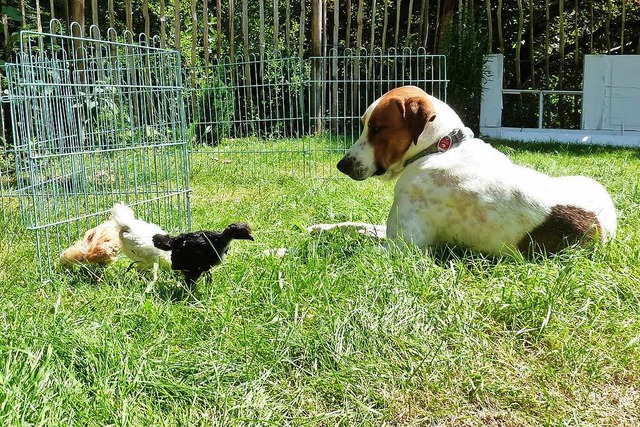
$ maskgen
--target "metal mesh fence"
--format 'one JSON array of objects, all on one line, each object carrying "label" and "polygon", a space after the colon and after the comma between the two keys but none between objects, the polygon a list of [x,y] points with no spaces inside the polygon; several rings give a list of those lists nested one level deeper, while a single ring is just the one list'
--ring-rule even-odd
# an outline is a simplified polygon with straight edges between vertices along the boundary
[{"label": "metal mesh fence", "polygon": [[340,176],[334,165],[361,132],[360,118],[369,104],[385,92],[400,85],[413,84],[446,101],[446,58],[429,55],[425,51],[331,50],[328,56],[306,59],[276,56],[224,58],[207,67],[182,68],[178,52],[161,49],[152,42],[125,32],[121,38],[111,29],[103,40],[96,26],[90,28],[87,38],[73,27],[70,35],[64,34],[60,22],[53,20],[50,33],[21,32],[21,49],[14,64],[7,64],[7,91],[4,100],[0,174],[0,193],[4,224],[20,222],[35,234],[42,276],[52,273],[60,252],[105,218],[115,201],[132,205],[138,216],[173,232],[190,227],[189,169],[214,168],[232,171],[237,178],[269,178],[272,173],[327,178]]},{"label": "metal mesh fence", "polygon": [[314,57],[310,59],[250,56],[246,59],[237,56],[234,61],[226,58],[208,67],[186,68],[185,79],[188,84],[186,99],[188,107],[187,119],[190,123],[191,158],[194,167],[213,167],[228,168],[238,175],[254,178],[258,176],[267,178],[270,172],[286,173],[314,177],[337,177],[338,173],[333,164],[360,134],[361,127],[360,118],[370,103],[389,90],[401,85],[415,84],[437,97],[446,100],[446,61],[444,56],[427,55],[425,49],[397,51],[393,49],[385,52],[347,49],[341,52],[332,49],[327,57]]},{"label": "metal mesh fence", "polygon": [[310,82],[309,111],[310,130],[314,137],[313,142],[309,144],[309,154],[312,164],[308,167],[315,176],[330,177],[339,175],[334,165],[347,149],[354,143],[361,133],[361,117],[369,105],[379,97],[391,89],[404,85],[415,85],[436,97],[446,101],[446,58],[441,55],[427,55],[426,50],[421,48],[414,52],[409,49],[399,51],[392,49],[385,52],[377,49],[373,51],[348,49],[341,53],[333,48],[326,57],[310,57],[311,78]]},{"label": "metal mesh fence", "polygon": [[285,58],[277,56],[260,57],[252,54],[248,58],[236,57],[234,61],[224,58],[207,67],[188,68],[185,72],[185,80],[188,84],[186,99],[188,107],[187,117],[190,123],[191,157],[194,167],[205,165],[212,167],[230,167],[241,173],[267,173],[271,170],[288,170],[292,173],[304,171],[304,136],[309,132],[304,110],[308,84],[308,71],[300,58]]},{"label": "metal mesh fence", "polygon": [[[114,31],[109,31],[106,39],[102,39],[96,27],[91,27],[91,37],[65,35],[61,31],[48,33],[21,32],[21,49],[16,64],[7,64],[7,77],[11,109],[16,191],[19,195],[21,217],[25,226],[35,231],[41,270],[45,275],[51,272],[61,251],[83,235],[86,230],[105,220],[109,209],[116,201],[133,205],[139,216],[172,231],[188,227],[190,220],[187,146],[180,62],[178,52],[160,49],[142,39],[135,43],[131,34],[125,34],[121,40]],[[79,27],[71,33],[80,34]]]}]

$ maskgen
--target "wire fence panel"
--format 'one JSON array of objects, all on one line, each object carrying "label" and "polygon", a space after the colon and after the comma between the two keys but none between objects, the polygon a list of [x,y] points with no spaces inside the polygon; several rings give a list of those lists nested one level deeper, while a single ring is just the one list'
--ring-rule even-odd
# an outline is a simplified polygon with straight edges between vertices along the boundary
[{"label": "wire fence panel", "polygon": [[18,198],[17,187],[15,177],[15,165],[13,151],[12,132],[5,127],[11,123],[9,102],[8,97],[4,95],[5,91],[4,85],[0,89],[3,94],[0,98],[0,106],[1,110],[0,119],[0,205],[1,212],[0,217],[2,228],[12,227],[19,222],[18,207]]},{"label": "wire fence panel", "polygon": [[304,153],[303,138],[308,131],[304,111],[304,104],[308,79],[303,60],[297,57],[287,58],[276,56],[261,57],[257,55],[249,55],[246,59],[238,55],[233,62],[228,58],[224,58],[210,66],[185,69],[185,79],[189,84],[186,96],[188,107],[187,117],[190,124],[191,157],[194,167],[210,166],[229,167],[240,173],[254,174],[258,173],[263,175],[269,172],[287,170],[292,173],[303,172]]},{"label": "wire fence panel", "polygon": [[438,98],[446,100],[447,75],[445,56],[426,55],[426,49],[397,51],[393,49],[386,52],[347,49],[340,53],[332,49],[328,56],[309,59],[249,56],[247,60],[240,56],[233,61],[227,58],[211,66],[185,69],[185,80],[189,85],[186,96],[188,108],[187,118],[190,123],[191,156],[193,167],[231,167],[238,175],[265,176],[274,171],[324,178],[340,176],[333,164],[359,136],[361,128],[360,118],[370,103],[389,90],[402,85],[416,85]]},{"label": "wire fence panel", "polygon": [[[35,230],[41,270],[45,275],[51,272],[61,251],[83,235],[86,230],[107,219],[109,209],[118,201],[134,206],[138,216],[170,230],[188,229],[190,222],[187,143],[180,58],[177,52],[160,49],[142,38],[135,44],[131,33],[126,33],[121,40],[112,29],[103,40],[95,26],[90,29],[91,37],[65,35],[56,21],[51,22],[58,32],[42,33],[27,31],[21,33],[21,51],[16,64],[7,64],[7,76],[13,125],[16,188],[19,195],[22,220],[28,229]],[[78,27],[72,34],[80,34]]]},{"label": "wire fence panel", "polygon": [[314,138],[310,145],[310,158],[318,160],[310,168],[313,174],[324,177],[330,177],[339,175],[331,159],[337,162],[342,155],[357,139],[361,132],[361,117],[372,102],[391,89],[405,85],[416,85],[437,98],[446,101],[447,76],[446,71],[446,58],[442,55],[428,55],[423,47],[414,52],[409,49],[398,51],[391,49],[385,52],[378,49],[373,51],[348,49],[341,53],[333,48],[326,57],[316,57],[310,58],[312,74],[310,85],[310,128]]}]

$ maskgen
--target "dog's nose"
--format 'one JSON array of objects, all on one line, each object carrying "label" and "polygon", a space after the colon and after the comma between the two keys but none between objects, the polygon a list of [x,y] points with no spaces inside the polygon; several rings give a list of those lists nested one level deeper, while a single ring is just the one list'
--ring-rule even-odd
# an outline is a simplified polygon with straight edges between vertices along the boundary
[{"label": "dog's nose", "polygon": [[337,164],[337,169],[341,172],[348,175],[352,168],[353,164],[352,158],[344,156]]}]

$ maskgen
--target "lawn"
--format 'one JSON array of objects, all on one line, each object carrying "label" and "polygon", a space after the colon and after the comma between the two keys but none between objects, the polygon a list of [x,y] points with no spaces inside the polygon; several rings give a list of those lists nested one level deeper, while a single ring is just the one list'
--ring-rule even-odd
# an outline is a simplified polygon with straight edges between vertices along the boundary
[{"label": "lawn", "polygon": [[[639,150],[495,143],[515,161],[554,175],[584,174],[600,180],[612,195],[619,212],[618,236],[612,244],[589,251],[573,249],[555,257],[529,261],[512,258],[490,259],[461,248],[440,248],[432,253],[383,251],[373,239],[336,232],[308,236],[304,227],[314,223],[352,220],[383,223],[392,200],[392,183],[375,180],[319,179],[284,168],[263,176],[246,174],[231,161],[197,158],[190,177],[194,228],[220,228],[239,219],[252,225],[256,242],[235,241],[226,262],[200,281],[193,295],[180,292],[177,277],[165,271],[151,293],[145,294],[149,278],[127,268],[124,258],[106,269],[58,273],[45,283],[40,281],[32,238],[15,223],[3,229],[0,249],[0,424],[8,426],[38,425],[119,426],[425,426],[640,426],[640,154]],[[330,152],[321,166],[330,169],[338,157]],[[269,249],[289,248],[284,257],[268,255]]]}]

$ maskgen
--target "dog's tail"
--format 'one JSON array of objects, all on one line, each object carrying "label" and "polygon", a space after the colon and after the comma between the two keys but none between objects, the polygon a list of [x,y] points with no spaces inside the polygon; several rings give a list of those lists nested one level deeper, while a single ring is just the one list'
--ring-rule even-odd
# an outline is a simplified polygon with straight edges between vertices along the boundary
[{"label": "dog's tail", "polygon": [[173,238],[167,234],[157,234],[152,237],[152,239],[153,243],[156,248],[167,251],[173,250],[172,249]]}]

